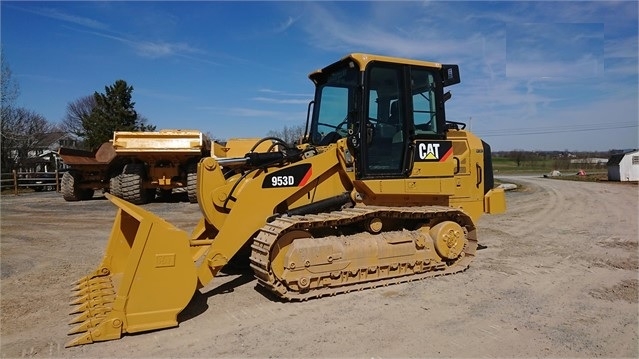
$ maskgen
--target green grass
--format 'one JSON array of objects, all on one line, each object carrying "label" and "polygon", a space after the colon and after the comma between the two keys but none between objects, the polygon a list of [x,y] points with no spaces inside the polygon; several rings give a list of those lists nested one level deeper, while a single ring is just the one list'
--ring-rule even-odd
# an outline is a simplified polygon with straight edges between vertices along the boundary
[{"label": "green grass", "polygon": [[523,162],[518,165],[516,161],[508,158],[493,158],[493,170],[496,172],[507,172],[505,173],[514,172],[518,173],[541,172],[548,172],[554,169],[553,164],[551,160],[543,160],[531,162]]},{"label": "green grass", "polygon": [[[570,159],[549,159],[537,158],[521,160],[519,164],[512,158],[504,157],[493,157],[493,171],[495,176],[504,175],[515,175],[519,174],[526,175],[540,175],[538,176],[548,175],[551,171],[556,170],[561,171],[561,176],[551,177],[547,177],[551,179],[579,181],[592,182],[607,181],[607,168],[601,165],[570,163]],[[584,170],[587,175],[583,176],[577,175],[580,169]],[[495,179],[496,185],[502,183],[497,179]]]},{"label": "green grass", "polygon": [[527,174],[534,173],[545,174],[554,170],[558,170],[563,173],[568,174],[575,174],[581,169],[585,170],[588,173],[607,173],[606,167],[601,165],[573,164],[568,160],[546,159],[522,160],[519,164],[513,159],[505,157],[493,157],[493,171],[497,174]]}]

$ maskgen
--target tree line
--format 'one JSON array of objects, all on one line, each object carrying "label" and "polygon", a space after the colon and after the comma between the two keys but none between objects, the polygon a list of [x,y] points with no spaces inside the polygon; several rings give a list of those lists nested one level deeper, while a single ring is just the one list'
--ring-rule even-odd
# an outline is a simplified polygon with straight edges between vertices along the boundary
[{"label": "tree line", "polygon": [[72,101],[67,104],[65,116],[60,123],[51,122],[39,113],[16,105],[20,93],[18,84],[12,76],[12,72],[4,57],[4,53],[0,53],[1,71],[0,103],[1,107],[0,130],[1,171],[5,173],[17,168],[28,157],[30,152],[37,148],[50,134],[58,132],[75,136],[77,148],[91,151],[97,148],[103,143],[112,139],[113,131],[154,131],[156,126],[149,124],[147,119],[135,110],[135,103],[132,99],[133,86],[128,85],[123,79],[116,80],[112,85],[104,87],[104,92],[95,92]]}]

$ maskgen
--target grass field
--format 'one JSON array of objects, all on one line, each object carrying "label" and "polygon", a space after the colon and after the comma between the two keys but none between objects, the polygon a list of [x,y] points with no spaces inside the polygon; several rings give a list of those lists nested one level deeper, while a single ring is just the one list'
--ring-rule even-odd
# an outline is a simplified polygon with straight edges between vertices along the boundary
[{"label": "grass field", "polygon": [[[571,163],[566,159],[562,160],[552,159],[540,159],[520,161],[519,166],[515,159],[507,157],[493,157],[493,171],[495,176],[504,175],[532,175],[547,176],[552,179],[578,181],[593,182],[608,181],[607,167],[604,165]],[[550,172],[555,170],[560,171],[561,175],[550,177]],[[582,175],[576,174],[582,169],[586,174]],[[496,184],[500,183],[498,178]]]},{"label": "grass field", "polygon": [[539,159],[522,161],[518,164],[515,159],[507,157],[493,157],[493,169],[496,174],[501,173],[538,173],[542,174],[557,170],[567,175],[570,174],[576,174],[579,170],[583,170],[587,173],[598,173],[607,174],[607,169],[605,165],[587,164],[572,163],[568,160],[546,159]]}]

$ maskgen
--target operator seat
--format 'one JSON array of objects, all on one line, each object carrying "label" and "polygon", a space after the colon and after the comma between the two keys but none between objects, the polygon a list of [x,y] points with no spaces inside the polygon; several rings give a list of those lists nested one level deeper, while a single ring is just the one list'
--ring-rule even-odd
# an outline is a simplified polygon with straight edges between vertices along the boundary
[{"label": "operator seat", "polygon": [[390,114],[387,120],[383,121],[381,120],[377,123],[375,131],[377,136],[383,138],[392,138],[395,134],[401,127],[400,114],[398,110],[398,101],[396,101],[391,104],[390,109]]}]

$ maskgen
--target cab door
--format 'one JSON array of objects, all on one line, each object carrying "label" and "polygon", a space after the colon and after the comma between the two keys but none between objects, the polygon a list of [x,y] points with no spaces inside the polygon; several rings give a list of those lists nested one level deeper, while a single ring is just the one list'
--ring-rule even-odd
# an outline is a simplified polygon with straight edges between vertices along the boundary
[{"label": "cab door", "polygon": [[441,76],[438,69],[413,66],[405,64],[392,64],[376,62],[368,65],[364,81],[363,105],[364,115],[360,124],[362,139],[362,150],[359,154],[358,179],[364,180],[374,193],[390,193],[441,194],[450,195],[454,193],[454,164],[452,142],[446,139]]},{"label": "cab door", "polygon": [[407,154],[407,108],[409,104],[405,95],[405,67],[395,64],[377,63],[370,64],[366,72],[364,100],[364,116],[360,125],[363,141],[360,156],[359,177],[363,179],[370,178],[401,178],[406,176],[408,166],[406,152]]}]

